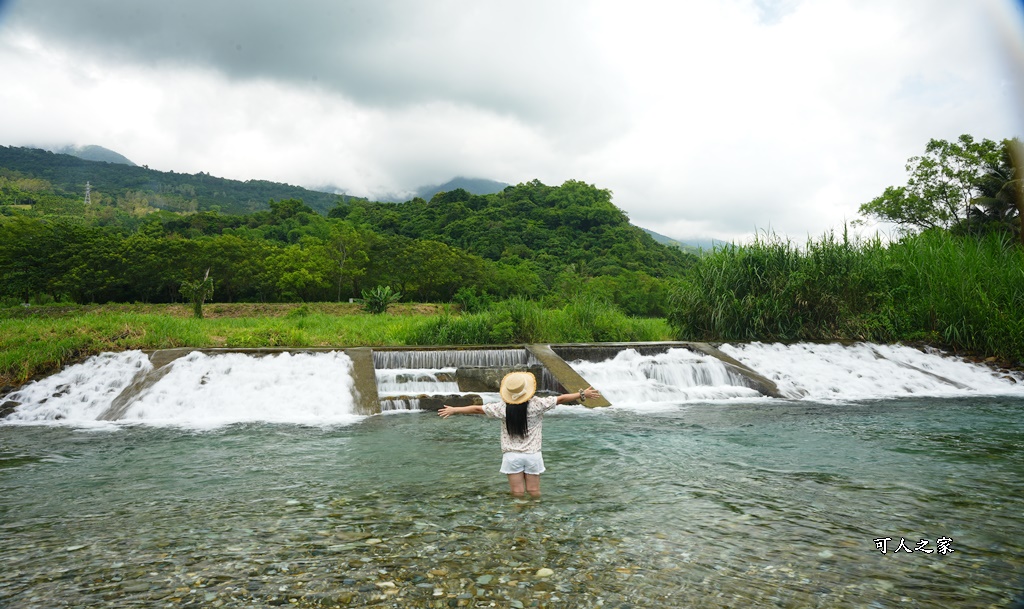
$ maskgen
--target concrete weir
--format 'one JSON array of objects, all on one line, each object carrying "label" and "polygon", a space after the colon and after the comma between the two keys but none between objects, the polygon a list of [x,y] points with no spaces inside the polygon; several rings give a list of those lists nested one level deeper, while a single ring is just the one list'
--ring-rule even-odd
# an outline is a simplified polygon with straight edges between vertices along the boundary
[{"label": "concrete weir", "polygon": [[[612,358],[625,349],[633,349],[643,355],[659,354],[674,348],[686,349],[713,357],[723,362],[728,369],[744,379],[744,383],[766,396],[782,397],[774,383],[709,344],[685,342],[648,342],[650,343],[540,344],[500,346],[394,347],[212,349],[196,349],[182,348],[152,351],[148,354],[153,368],[138,375],[113,401],[110,407],[100,416],[100,420],[118,420],[134,400],[168,373],[174,361],[196,350],[207,354],[242,353],[254,356],[265,356],[285,353],[344,352],[352,361],[351,373],[354,383],[354,400],[358,414],[369,415],[382,412],[382,402],[416,402],[417,408],[435,410],[445,403],[454,404],[482,403],[478,393],[497,393],[500,380],[508,371],[529,370],[538,376],[538,392],[543,394],[574,393],[592,384],[569,365],[567,361],[601,362]],[[460,392],[449,395],[381,395],[378,386],[378,369],[455,368],[454,378]],[[604,407],[612,405],[603,397],[585,402],[586,407]]]},{"label": "concrete weir", "polygon": [[[527,345],[527,348],[546,368],[564,389],[565,392],[572,393],[587,388],[592,385],[569,366],[564,359],[557,355],[550,345],[535,345]],[[603,396],[584,403],[586,407],[606,407],[611,405]]]}]

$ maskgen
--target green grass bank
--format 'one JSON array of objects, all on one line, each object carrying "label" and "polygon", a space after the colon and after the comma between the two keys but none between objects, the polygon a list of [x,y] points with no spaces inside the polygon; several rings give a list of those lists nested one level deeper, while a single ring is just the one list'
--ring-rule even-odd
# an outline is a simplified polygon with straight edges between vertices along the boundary
[{"label": "green grass bank", "polygon": [[291,304],[206,304],[203,319],[193,318],[189,305],[59,305],[0,309],[0,387],[10,389],[40,375],[52,373],[66,365],[105,351],[186,347],[209,348],[390,346],[460,344],[495,344],[529,342],[576,342],[670,340],[672,331],[664,320],[627,317],[611,305],[590,301],[573,301],[559,309],[545,309],[530,301],[518,299],[497,303],[483,313],[459,314],[451,305],[397,304],[384,315],[367,315],[358,305],[321,303]]},{"label": "green grass bank", "polygon": [[802,245],[768,235],[749,245],[720,248],[702,257],[672,289],[666,319],[630,317],[602,298],[578,295],[546,306],[521,297],[470,307],[465,314],[455,305],[396,304],[385,315],[369,315],[356,304],[207,304],[204,319],[194,319],[187,305],[83,305],[17,306],[0,309],[0,387],[10,388],[102,351],[183,347],[313,347],[513,344],[539,342],[621,342],[675,340],[796,342],[838,340],[928,344],[1011,368],[1024,367],[1024,250],[1004,235],[962,238],[939,232],[911,236],[889,244],[879,239],[855,240],[831,233]]}]

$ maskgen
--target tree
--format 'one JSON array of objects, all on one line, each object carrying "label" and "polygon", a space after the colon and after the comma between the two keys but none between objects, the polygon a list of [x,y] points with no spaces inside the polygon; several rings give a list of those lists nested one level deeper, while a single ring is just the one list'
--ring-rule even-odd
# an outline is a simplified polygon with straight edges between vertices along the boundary
[{"label": "tree", "polygon": [[[242,238],[236,235],[226,234],[194,240],[201,246],[194,264],[210,266],[217,279],[218,301],[255,300],[262,301],[277,293],[276,277],[272,278],[267,266],[285,248],[276,242],[260,239]],[[170,244],[163,246],[169,250]]]},{"label": "tree", "polygon": [[53,288],[66,271],[68,265],[65,247],[72,251],[79,241],[78,235],[84,232],[71,223],[54,223],[28,218],[15,218],[0,224],[0,283],[0,297],[16,298],[24,302],[35,296],[54,292]]},{"label": "tree", "polygon": [[[365,249],[365,239],[354,227],[351,223],[343,221],[335,221],[331,227],[331,236],[329,252],[330,257],[337,264],[337,301],[342,301],[342,287],[346,272],[346,263],[354,259],[359,263],[365,264],[367,257]],[[363,272],[358,269],[350,269],[348,271],[349,276],[354,278]]]},{"label": "tree", "polygon": [[1009,154],[1014,170],[1012,178],[1014,193],[1014,201],[1018,211],[1018,235],[1023,246],[1024,244],[1024,142],[1017,138],[1010,140],[1008,146]]},{"label": "tree", "polygon": [[193,305],[194,315],[197,318],[203,318],[202,307],[205,300],[212,296],[214,287],[212,278],[209,277],[209,269],[207,269],[203,279],[194,281],[183,281],[181,285],[180,290],[183,296],[191,301]]},{"label": "tree", "polygon": [[983,194],[983,177],[989,169],[999,164],[1002,147],[999,143],[985,139],[977,143],[971,135],[963,134],[954,142],[933,139],[928,142],[924,155],[910,158],[905,166],[910,178],[905,186],[887,188],[881,196],[860,206],[859,213],[897,224],[902,230],[909,232],[934,228],[949,229],[969,220],[977,198]]},{"label": "tree", "polygon": [[334,263],[331,259],[328,247],[312,238],[308,238],[298,244],[290,245],[282,249],[268,260],[268,271],[275,278],[278,298],[288,301],[322,301],[330,298]]},{"label": "tree", "polygon": [[984,228],[993,226],[998,230],[1016,231],[1020,240],[1024,245],[1024,164],[1024,144],[1018,138],[1004,140],[998,163],[988,168],[980,180],[980,196],[971,201],[975,206],[973,215]]}]

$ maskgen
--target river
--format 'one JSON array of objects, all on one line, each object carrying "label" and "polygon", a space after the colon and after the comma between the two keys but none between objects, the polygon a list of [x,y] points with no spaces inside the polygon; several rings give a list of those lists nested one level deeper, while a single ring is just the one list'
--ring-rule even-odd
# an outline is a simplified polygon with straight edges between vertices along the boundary
[{"label": "river", "polygon": [[[148,416],[107,423],[74,419],[75,405],[62,404],[63,418],[24,419],[0,423],[0,607],[319,607],[354,606],[451,607],[976,607],[1007,606],[1024,586],[1024,390],[1005,379],[986,386],[991,373],[956,361],[956,389],[946,384],[936,396],[901,377],[881,392],[875,379],[849,395],[836,395],[826,370],[816,370],[792,348],[747,353],[738,345],[730,353],[758,363],[799,399],[776,399],[740,396],[628,400],[625,360],[586,370],[619,398],[611,409],[558,406],[545,419],[543,498],[513,499],[500,472],[497,423],[480,417],[441,419],[431,412],[400,411],[362,418],[325,404],[321,387],[275,393],[264,403],[241,389],[227,397],[209,372],[173,410],[152,396]],[[265,369],[241,378],[282,381],[288,374]],[[248,403],[267,420],[249,420],[232,400]],[[80,410],[95,407],[83,392],[67,391]],[[905,372],[950,362],[903,361]],[[79,379],[95,393],[97,373]]]}]

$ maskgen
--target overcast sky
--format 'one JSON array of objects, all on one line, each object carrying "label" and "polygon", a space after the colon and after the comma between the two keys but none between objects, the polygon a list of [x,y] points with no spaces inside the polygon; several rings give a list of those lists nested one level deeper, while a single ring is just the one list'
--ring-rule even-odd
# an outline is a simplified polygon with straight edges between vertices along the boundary
[{"label": "overcast sky", "polygon": [[574,178],[608,189],[634,223],[684,241],[711,238],[744,241],[757,231],[771,230],[800,241],[856,218],[859,205],[906,179],[904,164],[932,138],[952,139],[963,133],[996,140],[1024,135],[1024,10],[1012,0],[521,0],[506,2],[479,0],[308,0],[281,2],[246,0],[139,2],[135,0],[0,0],[0,145],[98,144],[155,169],[246,179],[266,179],[311,187],[334,185],[360,197],[407,192],[461,175],[515,183],[536,179],[553,186]]}]

